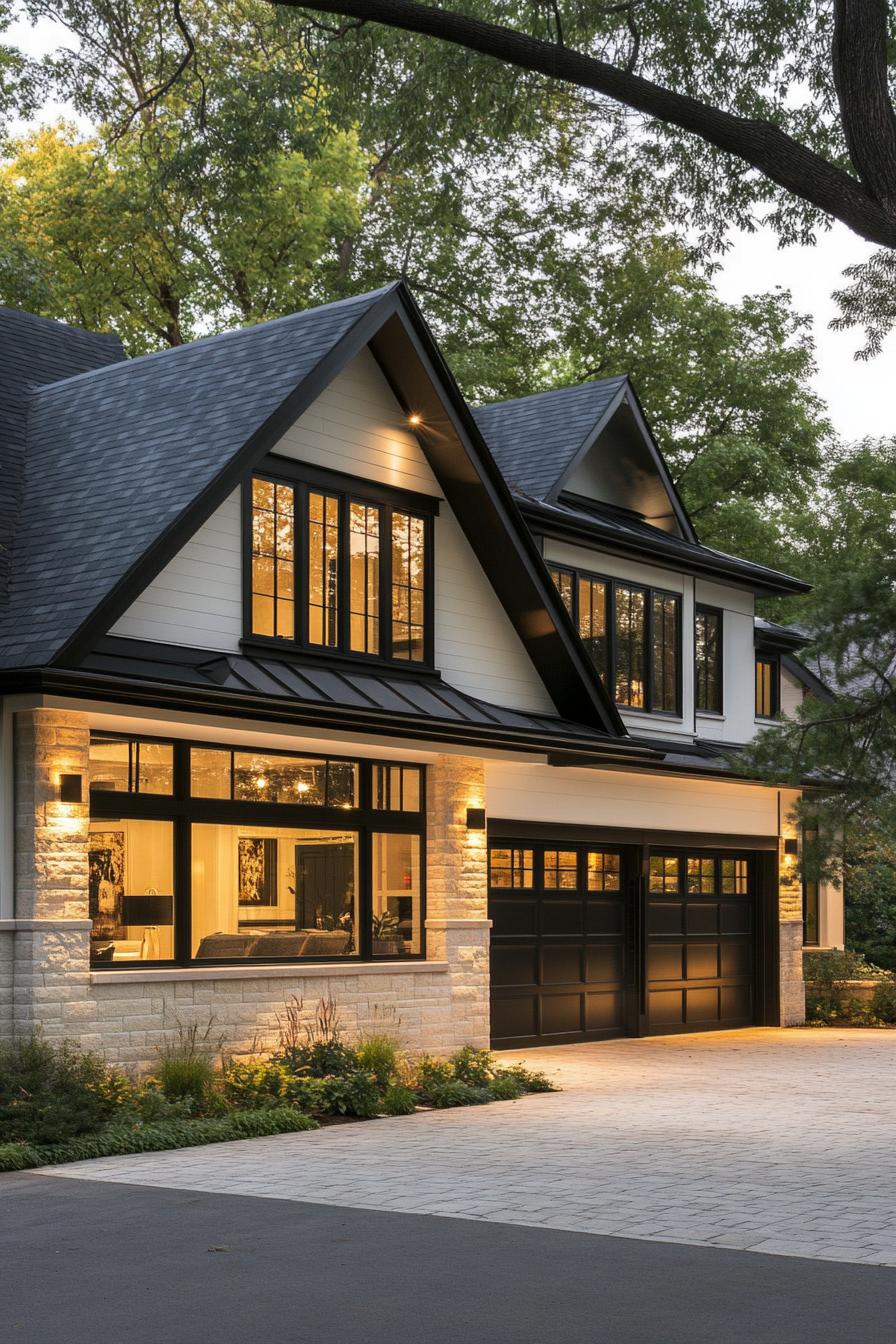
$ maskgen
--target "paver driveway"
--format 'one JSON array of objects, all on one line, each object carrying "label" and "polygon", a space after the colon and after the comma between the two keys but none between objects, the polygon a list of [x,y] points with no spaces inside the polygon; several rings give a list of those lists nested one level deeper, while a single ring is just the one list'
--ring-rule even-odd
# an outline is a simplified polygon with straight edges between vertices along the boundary
[{"label": "paver driveway", "polygon": [[325,1129],[318,1132],[74,1164],[40,1174],[445,1216],[872,1264],[896,1264],[896,1031],[758,1030],[572,1046],[513,1054],[554,1075],[564,1091],[505,1103]]}]

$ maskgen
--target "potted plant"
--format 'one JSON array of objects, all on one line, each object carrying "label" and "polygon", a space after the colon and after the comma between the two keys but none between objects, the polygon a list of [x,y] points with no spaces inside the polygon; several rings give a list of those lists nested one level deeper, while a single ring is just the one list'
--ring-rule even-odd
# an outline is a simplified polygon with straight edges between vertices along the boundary
[{"label": "potted plant", "polygon": [[397,916],[390,911],[386,910],[381,913],[373,915],[372,924],[372,950],[374,955],[386,955],[397,956],[402,954],[404,949],[404,941],[399,932],[399,922]]}]

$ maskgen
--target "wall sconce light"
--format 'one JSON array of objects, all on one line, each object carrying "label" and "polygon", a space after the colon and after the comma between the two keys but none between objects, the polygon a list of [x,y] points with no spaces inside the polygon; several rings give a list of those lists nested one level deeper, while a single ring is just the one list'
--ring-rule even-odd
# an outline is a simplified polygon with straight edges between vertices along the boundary
[{"label": "wall sconce light", "polygon": [[74,773],[64,773],[59,775],[59,801],[64,803],[79,804],[83,802],[82,775]]},{"label": "wall sconce light", "polygon": [[408,413],[407,422],[413,428],[419,427],[422,423],[422,417],[420,413],[416,412]]},{"label": "wall sconce light", "polygon": [[466,826],[468,830],[478,831],[482,831],[486,829],[486,815],[485,808],[479,807],[468,807],[466,810]]},{"label": "wall sconce light", "polygon": [[799,842],[796,837],[785,838],[784,845],[784,854],[790,857],[797,857],[799,853]]}]

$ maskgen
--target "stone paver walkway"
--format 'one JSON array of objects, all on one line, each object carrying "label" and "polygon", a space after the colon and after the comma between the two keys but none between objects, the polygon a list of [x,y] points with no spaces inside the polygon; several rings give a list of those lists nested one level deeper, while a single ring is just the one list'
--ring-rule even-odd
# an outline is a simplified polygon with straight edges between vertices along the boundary
[{"label": "stone paver walkway", "polygon": [[489,1105],[180,1151],[106,1159],[41,1170],[48,1175],[437,1215],[871,1264],[896,1265],[896,1031],[758,1030],[554,1048],[507,1056],[548,1071],[564,1092]]}]

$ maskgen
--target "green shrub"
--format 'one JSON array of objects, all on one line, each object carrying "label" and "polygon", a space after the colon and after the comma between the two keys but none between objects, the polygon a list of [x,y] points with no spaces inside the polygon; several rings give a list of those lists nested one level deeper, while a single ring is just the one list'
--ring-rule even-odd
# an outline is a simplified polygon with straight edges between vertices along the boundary
[{"label": "green shrub", "polygon": [[373,1075],[380,1088],[387,1088],[395,1077],[398,1066],[398,1052],[395,1042],[386,1034],[372,1034],[364,1037],[357,1047],[355,1053],[358,1066],[364,1071]]},{"label": "green shrub", "polygon": [[429,1104],[436,1108],[450,1108],[460,1106],[485,1103],[492,1099],[488,1089],[474,1087],[458,1079],[452,1079],[429,1084],[425,1096]]},{"label": "green shrub", "polygon": [[454,1081],[454,1069],[452,1064],[445,1060],[430,1056],[424,1054],[417,1062],[412,1074],[413,1084],[417,1091],[426,1096],[432,1087],[440,1087]]},{"label": "green shrub", "polygon": [[414,1092],[409,1088],[398,1085],[391,1085],[385,1091],[382,1101],[383,1113],[388,1116],[400,1116],[412,1114],[416,1109],[416,1098]]},{"label": "green shrub", "polygon": [[860,979],[879,978],[886,974],[881,968],[868,962],[861,953],[845,950],[832,949],[823,951],[804,953],[803,967],[805,980],[820,989],[833,987],[844,981]]},{"label": "green shrub", "polygon": [[255,1111],[235,1112],[227,1116],[177,1121],[134,1127],[122,1125],[110,1126],[94,1134],[86,1134],[63,1143],[50,1145],[0,1144],[0,1171],[12,1171],[45,1165],[78,1161],[99,1157],[165,1150],[233,1140],[317,1129],[317,1121],[291,1108],[280,1108]]},{"label": "green shrub", "polygon": [[70,1042],[51,1043],[37,1036],[0,1046],[0,1142],[23,1141],[35,1144],[61,1142],[100,1128],[115,1114],[127,1082],[108,1067],[97,1055],[79,1050]]},{"label": "green shrub", "polygon": [[222,1092],[225,1099],[232,1105],[242,1109],[256,1109],[278,1105],[293,1100],[290,1090],[296,1079],[283,1064],[260,1060],[239,1061],[231,1060],[223,1071],[222,1080]]},{"label": "green shrub", "polygon": [[506,1068],[501,1068],[498,1072],[498,1077],[510,1077],[516,1080],[522,1092],[527,1093],[544,1093],[558,1090],[555,1084],[542,1072],[529,1070],[520,1064]]},{"label": "green shrub", "polygon": [[359,1070],[351,1074],[333,1077],[322,1080],[321,1100],[321,1110],[326,1114],[350,1115],[364,1119],[371,1118],[379,1113],[382,1105],[380,1093],[373,1075]]},{"label": "green shrub", "polygon": [[500,1074],[492,1079],[488,1086],[488,1090],[492,1098],[497,1101],[516,1100],[522,1095],[522,1089],[518,1080],[509,1074]]},{"label": "green shrub", "polygon": [[890,979],[881,981],[876,987],[870,1005],[870,1010],[873,1017],[884,1023],[896,1023],[896,980]]},{"label": "green shrub", "polygon": [[488,1050],[474,1048],[468,1044],[452,1055],[449,1062],[453,1069],[455,1078],[473,1087],[487,1087],[496,1072],[493,1057]]},{"label": "green shrub", "polygon": [[288,1084],[288,1098],[290,1103],[302,1110],[315,1114],[328,1114],[327,1084],[329,1080],[314,1078],[309,1076],[301,1077],[289,1074],[287,1070]]},{"label": "green shrub", "polygon": [[863,949],[863,955],[868,963],[878,968],[892,972],[896,970],[896,945],[887,945],[881,946],[873,945]]},{"label": "green shrub", "polygon": [[359,1067],[358,1055],[354,1050],[338,1041],[318,1041],[310,1043],[283,1047],[272,1056],[272,1061],[283,1064],[291,1073],[319,1078],[334,1076],[345,1076],[357,1071]]},{"label": "green shrub", "polygon": [[837,996],[829,992],[815,992],[811,987],[807,987],[805,1005],[806,1022],[812,1023],[831,1025],[836,1022],[841,1013],[841,1005]]}]

